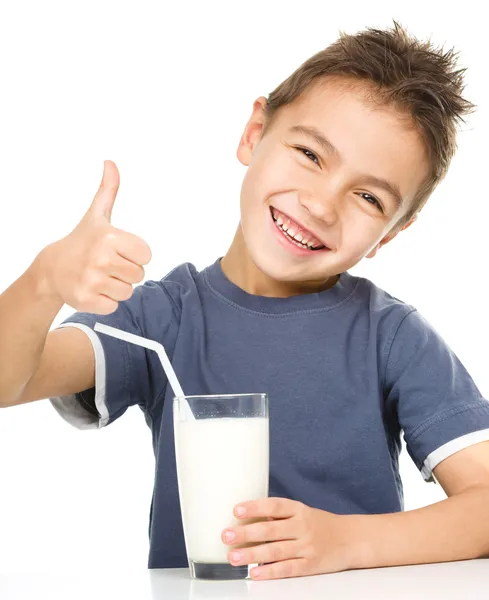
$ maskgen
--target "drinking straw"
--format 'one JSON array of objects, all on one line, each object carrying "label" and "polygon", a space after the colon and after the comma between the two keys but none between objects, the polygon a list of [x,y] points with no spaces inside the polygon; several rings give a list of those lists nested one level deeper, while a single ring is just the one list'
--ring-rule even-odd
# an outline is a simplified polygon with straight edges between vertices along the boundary
[{"label": "drinking straw", "polygon": [[[147,348],[156,352],[175,396],[181,397],[185,396],[170,361],[162,344],[154,340],[143,337],[103,324],[96,322],[94,327],[95,331]],[[186,400],[184,400],[181,407],[186,414],[187,419],[194,418],[192,411]]]}]

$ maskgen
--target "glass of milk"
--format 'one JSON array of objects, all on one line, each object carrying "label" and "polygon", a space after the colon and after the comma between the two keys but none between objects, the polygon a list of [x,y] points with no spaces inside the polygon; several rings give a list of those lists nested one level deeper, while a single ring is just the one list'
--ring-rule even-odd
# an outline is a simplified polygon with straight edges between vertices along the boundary
[{"label": "glass of milk", "polygon": [[175,397],[173,407],[176,459],[179,493],[186,548],[192,579],[246,579],[252,566],[232,566],[228,561],[228,553],[234,546],[224,544],[220,538],[225,528],[252,522],[251,520],[235,519],[233,512],[234,507],[241,502],[267,497],[269,478],[269,427],[267,394],[253,394],[186,396]]}]

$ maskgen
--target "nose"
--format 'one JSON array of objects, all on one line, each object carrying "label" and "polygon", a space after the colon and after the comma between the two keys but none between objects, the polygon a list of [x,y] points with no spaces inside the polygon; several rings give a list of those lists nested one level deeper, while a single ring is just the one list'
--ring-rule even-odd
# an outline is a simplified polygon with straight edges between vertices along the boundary
[{"label": "nose", "polygon": [[305,210],[310,213],[313,218],[320,220],[329,225],[333,225],[338,220],[338,205],[337,207],[338,198],[332,194],[315,195],[305,192],[299,192],[299,201]]}]

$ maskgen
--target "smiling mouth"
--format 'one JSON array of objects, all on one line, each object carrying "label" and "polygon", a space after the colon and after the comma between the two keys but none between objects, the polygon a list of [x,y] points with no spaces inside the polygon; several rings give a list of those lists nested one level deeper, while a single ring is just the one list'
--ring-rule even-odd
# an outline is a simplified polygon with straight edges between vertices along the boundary
[{"label": "smiling mouth", "polygon": [[318,251],[328,249],[325,245],[320,242],[312,233],[302,228],[295,222],[273,207],[270,207],[271,216],[276,226],[285,236],[290,242],[303,249],[311,251]]}]

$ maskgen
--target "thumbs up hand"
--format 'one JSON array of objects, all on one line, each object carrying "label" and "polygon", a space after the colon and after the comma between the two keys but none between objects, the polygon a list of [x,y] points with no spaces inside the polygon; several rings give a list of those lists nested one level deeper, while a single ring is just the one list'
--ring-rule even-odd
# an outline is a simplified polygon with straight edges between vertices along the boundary
[{"label": "thumbs up hand", "polygon": [[110,314],[116,310],[119,302],[129,299],[133,292],[132,284],[140,282],[144,279],[144,265],[151,261],[151,251],[147,243],[137,236],[114,227],[111,223],[111,216],[119,185],[119,172],[113,161],[105,161],[102,181],[89,209],[75,228],[69,235],[47,246],[37,257],[42,265],[42,289],[50,295],[55,297],[79,311],[101,314]]}]

